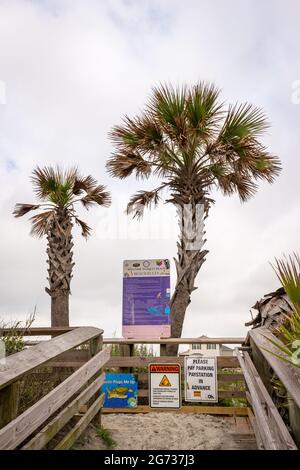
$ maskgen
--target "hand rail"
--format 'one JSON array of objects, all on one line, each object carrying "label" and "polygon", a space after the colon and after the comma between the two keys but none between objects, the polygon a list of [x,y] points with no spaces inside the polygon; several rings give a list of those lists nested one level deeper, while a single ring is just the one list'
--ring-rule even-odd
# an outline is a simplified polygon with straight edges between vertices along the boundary
[{"label": "hand rail", "polygon": [[93,327],[80,327],[47,341],[43,341],[36,345],[7,357],[4,365],[0,367],[0,390],[17,380],[30,371],[46,363],[50,360],[55,358],[61,354],[70,350],[88,341],[96,338],[103,334],[103,330]]}]

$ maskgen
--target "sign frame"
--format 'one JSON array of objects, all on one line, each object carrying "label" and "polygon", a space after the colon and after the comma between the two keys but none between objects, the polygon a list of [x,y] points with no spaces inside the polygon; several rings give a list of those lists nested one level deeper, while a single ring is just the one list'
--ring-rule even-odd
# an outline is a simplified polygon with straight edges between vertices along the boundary
[{"label": "sign frame", "polygon": [[[218,394],[218,389],[217,366],[217,357],[206,357],[201,355],[197,355],[196,354],[192,355],[189,355],[184,357],[184,387],[185,401],[187,402],[210,403],[218,403],[219,399]],[[187,390],[188,378],[187,373],[188,369],[187,368],[188,364],[187,363],[189,359],[198,359],[209,360],[214,362],[214,376],[215,398],[213,399],[202,399],[201,397],[187,398]]]},{"label": "sign frame", "polygon": [[123,274],[122,305],[122,336],[127,339],[136,338],[169,338],[171,334],[170,303],[171,298],[170,261],[169,259],[157,258],[159,259],[139,259],[123,260]]},{"label": "sign frame", "polygon": [[[148,395],[149,403],[149,407],[152,409],[164,409],[177,410],[181,408],[182,406],[182,401],[181,378],[181,367],[180,363],[150,363],[148,366],[148,383],[149,391]],[[169,373],[174,374],[175,372],[178,376],[178,406],[152,406],[152,399],[151,401],[152,393],[152,383],[151,378],[152,374],[154,374],[157,373],[164,375]],[[151,372],[151,368],[152,366],[165,367],[176,366],[177,369],[178,367],[178,371],[174,372],[167,371],[161,372]]]},{"label": "sign frame", "polygon": [[[133,409],[138,406],[138,379],[135,373],[113,373],[109,372],[105,374],[105,380],[101,387],[102,393],[106,394],[105,395],[105,400],[102,408],[116,408]],[[114,391],[119,389],[120,393],[119,396]],[[111,399],[114,403],[108,403]],[[110,397],[110,394],[115,395]]]}]

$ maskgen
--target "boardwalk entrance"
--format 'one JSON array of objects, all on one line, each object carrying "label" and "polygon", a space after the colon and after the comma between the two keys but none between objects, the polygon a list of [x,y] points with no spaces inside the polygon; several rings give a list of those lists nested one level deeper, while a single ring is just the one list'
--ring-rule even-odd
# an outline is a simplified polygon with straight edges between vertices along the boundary
[{"label": "boardwalk entrance", "polygon": [[[117,422],[124,422],[124,435],[130,433],[134,422],[138,426],[141,421],[153,420],[162,423],[173,422],[173,425],[186,422],[186,428],[190,430],[190,439],[194,446],[207,445],[200,438],[201,433],[208,433],[215,429],[216,445],[238,448],[281,449],[297,449],[294,441],[276,408],[251,358],[252,348],[243,346],[244,338],[185,338],[160,340],[154,339],[140,340],[128,340],[112,338],[103,339],[103,331],[92,327],[71,328],[31,328],[28,334],[35,337],[52,336],[49,341],[28,341],[26,349],[7,358],[0,371],[0,449],[39,449],[43,448],[66,449],[75,445],[88,427],[86,436],[93,432],[93,423],[100,422],[101,414],[108,427],[113,414],[120,413]],[[183,366],[183,357],[165,357],[166,343],[191,344],[201,343],[236,345],[235,356],[217,356],[218,393],[219,403],[206,405],[196,404],[192,406],[184,403],[180,409],[167,417],[167,410],[162,409],[159,413],[149,409],[148,399],[149,393],[147,368],[150,363],[178,363]],[[138,406],[134,411],[129,409],[102,409],[104,398],[101,387],[105,379],[105,371],[130,372],[137,374],[139,383]],[[45,367],[51,370],[68,370],[68,375],[61,383],[22,413],[18,413],[19,385],[28,374],[37,373]],[[291,374],[287,372],[284,362],[277,360],[263,349],[261,334],[252,331],[253,340],[266,359],[270,362],[297,405],[299,405],[300,379],[295,371]],[[160,355],[149,357],[134,354],[134,343],[160,344]],[[218,442],[218,435],[223,436],[223,443]],[[119,349],[117,355],[111,355],[116,352],[116,344]],[[200,434],[197,439],[197,426]],[[183,389],[183,377],[181,383]]]}]

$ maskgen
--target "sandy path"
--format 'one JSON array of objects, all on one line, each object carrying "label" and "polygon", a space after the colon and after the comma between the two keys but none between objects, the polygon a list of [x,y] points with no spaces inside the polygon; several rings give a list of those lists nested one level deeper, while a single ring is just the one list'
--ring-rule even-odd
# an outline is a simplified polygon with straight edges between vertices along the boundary
[{"label": "sandy path", "polygon": [[[125,450],[199,450],[237,449],[236,445],[230,433],[230,424],[224,418],[208,415],[194,414],[159,413],[153,412],[148,414],[118,414],[102,415],[102,424],[105,429],[109,430],[114,440],[118,445],[114,449]],[[98,437],[92,426],[86,432],[76,448],[84,450],[93,449],[105,449],[102,439]]]}]

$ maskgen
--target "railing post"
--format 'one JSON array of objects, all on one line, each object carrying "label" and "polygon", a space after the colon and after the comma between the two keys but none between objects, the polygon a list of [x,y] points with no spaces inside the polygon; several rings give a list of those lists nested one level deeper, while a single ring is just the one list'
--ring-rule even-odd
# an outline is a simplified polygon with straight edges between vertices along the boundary
[{"label": "railing post", "polygon": [[167,344],[162,343],[161,345],[160,343],[160,357],[163,357],[167,355]]},{"label": "railing post", "polygon": [[19,382],[16,382],[0,390],[0,429],[5,426],[17,416],[19,399]]},{"label": "railing post", "polygon": [[102,350],[103,344],[103,337],[101,333],[100,335],[93,339],[89,341],[89,345],[90,357],[92,357]]},{"label": "railing post", "polygon": [[[121,344],[120,347],[120,356],[123,357],[132,357],[134,354],[134,344]],[[127,366],[128,367],[121,367],[120,370],[121,373],[128,373],[132,372],[132,368]]]}]

